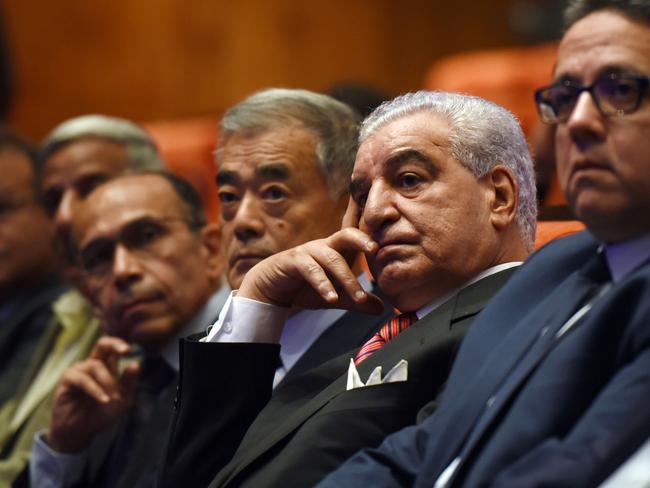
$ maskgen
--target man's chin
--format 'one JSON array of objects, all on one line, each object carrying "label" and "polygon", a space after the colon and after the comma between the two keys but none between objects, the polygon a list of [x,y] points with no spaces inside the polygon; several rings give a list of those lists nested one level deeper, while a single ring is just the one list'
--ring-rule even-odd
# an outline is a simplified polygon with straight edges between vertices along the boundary
[{"label": "man's chin", "polygon": [[176,329],[170,321],[166,319],[152,318],[141,322],[132,326],[128,334],[126,340],[131,343],[138,344],[144,351],[157,353],[169,343],[176,333]]}]

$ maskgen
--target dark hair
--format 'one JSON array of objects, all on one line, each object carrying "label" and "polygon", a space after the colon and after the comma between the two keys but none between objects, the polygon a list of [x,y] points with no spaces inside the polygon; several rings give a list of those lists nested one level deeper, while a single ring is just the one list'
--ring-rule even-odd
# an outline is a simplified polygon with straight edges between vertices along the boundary
[{"label": "dark hair", "polygon": [[167,180],[171,185],[179,197],[185,205],[188,216],[188,225],[192,231],[198,231],[208,223],[202,201],[198,192],[187,180],[171,173],[167,172],[144,172],[144,174],[152,174],[159,175]]},{"label": "dark hair", "polygon": [[632,20],[641,21],[650,24],[650,1],[646,0],[570,0],[564,13],[564,24],[565,30],[569,29],[576,22],[590,14],[598,11],[609,10],[624,15]]},{"label": "dark hair", "polygon": [[34,170],[35,175],[40,174],[40,169],[41,167],[39,163],[38,150],[34,144],[7,128],[0,127],[0,151],[10,149],[17,151],[26,156],[32,165]]}]

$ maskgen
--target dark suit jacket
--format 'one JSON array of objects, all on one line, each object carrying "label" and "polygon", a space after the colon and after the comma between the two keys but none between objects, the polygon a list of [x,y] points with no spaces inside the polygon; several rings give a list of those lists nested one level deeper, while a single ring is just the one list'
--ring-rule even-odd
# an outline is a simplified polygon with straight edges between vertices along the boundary
[{"label": "dark suit jacket", "polygon": [[409,361],[408,381],[381,385],[346,391],[346,373],[350,361],[360,344],[346,353],[287,381],[272,394],[271,384],[280,346],[268,344],[211,344],[184,342],[181,349],[181,378],[177,409],[160,483],[163,487],[186,486],[244,486],[257,487],[286,486],[311,486],[358,449],[376,445],[388,434],[413,422],[420,407],[437,396],[440,385],[445,381],[458,345],[474,317],[513,272],[509,270],[486,278],[468,287],[395,338],[357,368],[364,382],[376,366],[381,365],[385,373],[401,359]]},{"label": "dark suit jacket", "polygon": [[387,438],[380,449],[361,452],[321,483],[323,487],[367,486],[407,486],[430,487],[453,459],[462,459],[450,486],[482,487],[486,486],[509,487],[553,486],[578,488],[595,486],[650,435],[650,266],[647,261],[595,302],[590,312],[558,341],[556,333],[573,313],[584,304],[592,284],[582,269],[595,256],[598,243],[586,232],[551,244],[533,256],[477,319],[461,348],[439,408],[434,415],[417,427],[411,427]]},{"label": "dark suit jacket", "polygon": [[66,288],[56,281],[46,282],[40,289],[34,291],[28,300],[13,313],[11,317],[0,324],[0,405],[14,395],[30,362],[42,335],[53,316],[52,303]]}]

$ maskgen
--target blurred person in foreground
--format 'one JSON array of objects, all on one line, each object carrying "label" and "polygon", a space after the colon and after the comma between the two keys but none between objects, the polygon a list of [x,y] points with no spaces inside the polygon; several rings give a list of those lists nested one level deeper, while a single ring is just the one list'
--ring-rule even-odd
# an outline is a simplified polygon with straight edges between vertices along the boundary
[{"label": "blurred person in foreground", "polygon": [[51,304],[64,290],[56,274],[56,260],[52,242],[53,236],[52,227],[38,200],[37,182],[40,172],[35,148],[7,129],[0,129],[0,165],[3,175],[0,179],[0,406],[15,394],[23,374],[52,315]]},{"label": "blurred person in foreground", "polygon": [[[129,487],[148,482],[158,463],[172,412],[172,405],[177,386],[178,338],[204,329],[222,306],[227,294],[218,290],[223,267],[219,252],[219,233],[215,224],[207,224],[199,196],[189,183],[168,173],[119,176],[97,187],[80,206],[73,220],[73,239],[78,248],[83,288],[98,311],[105,336],[100,338],[87,359],[76,363],[65,371],[55,391],[49,428],[36,436],[29,479],[34,486],[84,486]],[[133,352],[135,345],[142,351],[142,361],[129,361],[124,367],[120,360]]]},{"label": "blurred person in foreground", "polygon": [[[537,90],[536,99],[543,121],[556,125],[555,140],[559,180],[575,215],[588,226],[586,232],[553,242],[532,256],[474,323],[459,352],[440,405],[434,415],[421,424],[388,437],[379,448],[357,454],[318,486],[327,487],[364,486],[470,487],[483,486],[514,487],[542,486],[591,487],[600,483],[650,436],[650,327],[650,156],[646,148],[650,133],[650,3],[646,0],[575,0],[566,9],[567,30],[560,44],[552,85]],[[643,487],[650,480],[646,463]],[[641,486],[632,484],[614,482],[613,486]]]},{"label": "blurred person in foreground", "polygon": [[[52,393],[63,371],[73,363],[87,356],[100,334],[99,324],[90,304],[77,287],[81,286],[71,235],[71,224],[77,208],[90,191],[101,182],[130,171],[146,169],[162,169],[163,166],[154,143],[143,129],[127,120],[99,115],[86,115],[68,120],[53,129],[43,142],[39,156],[38,191],[41,203],[50,220],[33,218],[29,222],[43,229],[54,229],[59,269],[72,289],[63,294],[53,303],[48,312],[52,318],[42,336],[34,335],[33,340],[39,342],[20,372],[17,392],[0,408],[0,483],[10,483],[25,467],[29,459],[34,433],[48,425],[50,416]],[[33,251],[46,244],[48,240],[31,238],[29,244],[23,244],[22,249]],[[40,266],[46,272],[47,266]]]},{"label": "blurred person in foreground", "polygon": [[[180,387],[175,420],[160,479],[160,486],[311,486],[360,448],[377,445],[388,434],[415,421],[419,410],[434,399],[444,383],[458,344],[477,313],[510,276],[532,247],[536,215],[533,168],[523,135],[514,117],[508,111],[481,99],[452,94],[420,92],[403,96],[383,105],[364,121],[350,186],[351,198],[342,230],[264,259],[249,271],[211,333],[219,342],[183,341]],[[369,312],[381,310],[379,297],[363,290],[352,268],[353,257],[363,251],[377,283],[392,305],[403,313],[381,326],[370,340],[272,389],[275,364],[279,361],[285,321],[293,308],[336,308]],[[248,333],[232,341],[240,328]]]}]

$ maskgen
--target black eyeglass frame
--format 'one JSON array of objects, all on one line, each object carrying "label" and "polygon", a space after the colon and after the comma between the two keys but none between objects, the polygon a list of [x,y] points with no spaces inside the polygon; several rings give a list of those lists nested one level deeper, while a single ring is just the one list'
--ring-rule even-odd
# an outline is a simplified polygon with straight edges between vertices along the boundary
[{"label": "black eyeglass frame", "polygon": [[[650,85],[650,77],[637,75],[614,73],[598,78],[590,85],[583,85],[571,80],[565,80],[540,88],[535,91],[535,98],[536,106],[542,122],[550,125],[554,125],[566,122],[570,117],[581,94],[586,91],[590,94],[596,106],[601,113],[606,116],[621,116],[635,112],[639,107]],[[622,108],[616,108],[614,103],[615,110],[609,111],[602,108],[601,101],[601,95],[599,95],[597,89],[598,85],[606,82],[610,82],[618,79],[637,82],[638,86],[637,97],[635,103],[628,107]],[[550,90],[557,87],[567,87],[575,89],[575,97],[570,109],[565,115],[559,116],[557,111],[547,94]],[[553,118],[549,118],[548,113],[545,113],[544,107],[548,107],[552,114]]]}]

